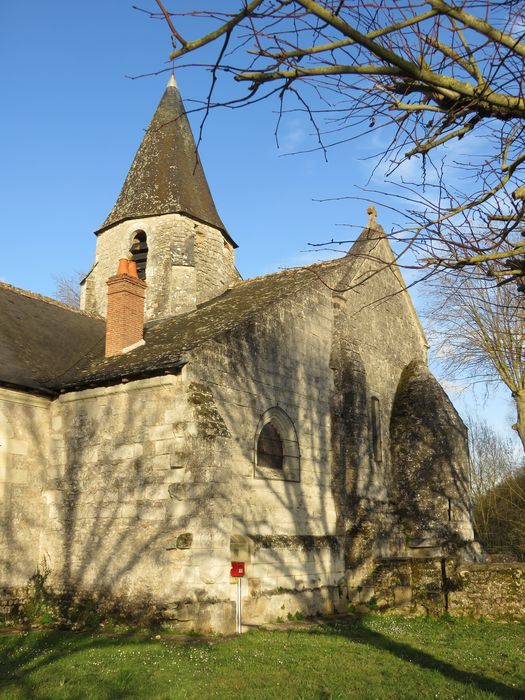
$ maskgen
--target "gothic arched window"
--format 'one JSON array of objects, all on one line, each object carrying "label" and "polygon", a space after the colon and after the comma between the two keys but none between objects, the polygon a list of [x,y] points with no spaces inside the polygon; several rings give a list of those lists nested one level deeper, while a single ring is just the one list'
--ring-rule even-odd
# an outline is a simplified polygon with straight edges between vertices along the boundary
[{"label": "gothic arched window", "polygon": [[262,416],[257,427],[255,438],[254,453],[255,470],[254,477],[261,478],[294,481],[300,481],[300,455],[297,435],[293,423],[287,414],[280,407],[273,407],[266,411]]},{"label": "gothic arched window", "polygon": [[134,235],[130,250],[131,258],[136,264],[138,277],[143,280],[146,278],[146,272],[148,249],[146,232],[142,231],[137,231]]}]

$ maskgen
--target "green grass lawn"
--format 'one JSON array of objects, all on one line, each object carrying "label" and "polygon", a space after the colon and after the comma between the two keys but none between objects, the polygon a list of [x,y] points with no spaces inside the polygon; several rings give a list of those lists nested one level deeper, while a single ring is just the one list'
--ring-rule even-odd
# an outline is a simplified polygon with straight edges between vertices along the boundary
[{"label": "green grass lawn", "polygon": [[361,618],[325,620],[324,624],[267,631],[254,631],[237,638],[179,638],[161,633],[157,640],[155,634],[115,635],[50,631],[0,634],[0,698],[189,698],[359,698],[372,700],[422,698],[525,698],[525,624],[501,624],[462,620],[408,619],[393,617],[366,616]]}]

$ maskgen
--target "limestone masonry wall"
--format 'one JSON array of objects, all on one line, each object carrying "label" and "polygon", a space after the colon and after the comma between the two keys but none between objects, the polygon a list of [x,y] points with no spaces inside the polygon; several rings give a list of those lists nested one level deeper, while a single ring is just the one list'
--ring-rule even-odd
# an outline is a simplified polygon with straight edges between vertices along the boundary
[{"label": "limestone masonry wall", "polygon": [[[320,610],[328,611],[345,602],[338,595],[338,586],[344,577],[344,564],[336,537],[336,512],[331,487],[330,401],[333,384],[329,365],[332,321],[331,298],[329,292],[314,290],[307,291],[301,299],[288,298],[266,312],[192,353],[187,370],[193,384],[209,386],[214,406],[232,437],[227,468],[231,475],[228,507],[231,512],[228,536],[232,543],[245,543],[241,557],[247,561],[247,577],[243,583],[245,619],[250,623],[273,620],[290,612],[311,613]],[[254,470],[257,429],[263,415],[274,406],[284,412],[295,428],[300,452],[300,480],[285,480],[283,472],[263,478]]]},{"label": "limestone masonry wall", "polygon": [[[331,362],[334,373],[335,387],[332,409],[334,450],[333,481],[337,489],[341,531],[344,535],[345,567],[347,574],[347,586],[352,590],[372,571],[376,557],[399,556],[406,547],[404,534],[399,527],[393,494],[390,435],[389,429],[394,398],[403,369],[414,359],[426,362],[426,340],[407,295],[399,293],[400,283],[392,269],[385,266],[392,261],[392,253],[386,241],[379,236],[348,269],[332,281],[334,312],[334,337]],[[373,426],[372,399],[376,402],[378,425]],[[378,265],[383,270],[377,275]]]},{"label": "limestone masonry wall", "polygon": [[[411,544],[402,522],[392,466],[391,417],[401,378],[411,362],[425,363],[426,345],[418,321],[391,268],[370,277],[378,258],[388,260],[387,243],[379,242],[373,254],[339,267],[320,267],[317,277],[293,294],[273,298],[270,285],[268,303],[258,315],[221,334],[218,318],[215,339],[187,353],[188,363],[176,374],[63,394],[53,402],[4,391],[0,451],[4,490],[2,555],[11,567],[3,602],[17,598],[15,588],[25,584],[43,561],[49,574],[45,584],[59,595],[126,600],[134,609],[149,610],[185,629],[230,632],[234,629],[235,582],[228,575],[232,559],[246,561],[243,597],[245,623],[258,624],[291,614],[342,611],[375,598],[382,606],[427,612],[470,608],[466,593],[484,577],[476,570],[443,574],[440,559],[413,560],[425,554],[425,543]],[[223,242],[183,217],[168,215],[129,224],[129,237],[142,226],[149,236],[148,279],[151,314],[170,307],[170,277],[157,265],[154,250],[174,243],[172,225],[190,226],[191,245],[183,238],[170,252],[170,270],[193,270],[204,293],[211,293],[214,280],[226,285],[228,268],[219,255],[232,255]],[[91,276],[92,306],[101,312],[107,277],[114,273],[113,260],[126,254],[127,238],[114,234],[120,224],[100,236],[97,265]],[[280,421],[284,468],[274,469],[257,464],[257,437],[268,419]],[[436,403],[448,414],[448,398],[434,391]],[[449,585],[448,580],[463,580],[463,588]],[[206,251],[215,245],[213,261]]]},{"label": "limestone masonry wall", "polygon": [[[230,554],[221,538],[221,521],[211,516],[221,509],[214,506],[226,498],[227,469],[210,476],[214,463],[195,441],[198,429],[190,394],[181,375],[144,380],[124,385],[66,394],[53,404],[52,423],[52,444],[46,492],[48,507],[46,522],[46,558],[50,571],[49,583],[55,590],[104,592],[116,596],[149,600],[160,609],[170,610],[173,618],[186,620],[188,613],[178,610],[185,605],[208,599],[229,601],[229,576],[223,562]],[[211,629],[212,625],[200,618],[200,627]],[[190,616],[191,623],[199,612],[194,610]]]},{"label": "limestone masonry wall", "polygon": [[[407,324],[401,296],[392,297],[388,314],[373,308],[360,315],[359,301],[334,300],[332,289],[339,281],[327,275],[325,283],[313,284],[298,295],[284,299],[247,323],[191,354],[187,376],[210,387],[216,407],[234,440],[231,449],[231,484],[232,538],[246,539],[247,577],[245,588],[245,618],[254,624],[298,609],[307,613],[345,608],[349,550],[371,564],[379,546],[389,552],[397,546],[393,511],[390,498],[388,427],[390,410],[401,371],[414,358],[425,358],[425,349],[419,326]],[[255,468],[256,429],[265,413],[276,406],[286,413],[296,429],[300,453],[300,479],[261,478]],[[370,396],[379,396],[382,408],[381,438],[383,443],[382,460],[374,461],[371,449]],[[355,355],[361,352],[367,359],[360,377],[347,373],[348,356],[334,349],[338,334]],[[342,373],[345,392],[364,391],[364,397],[355,410],[353,399],[341,406],[334,378]],[[393,275],[377,292],[382,297],[400,289]],[[334,443],[333,421],[338,419],[337,409],[347,417],[338,436]],[[357,425],[361,433],[357,444],[347,433]],[[352,453],[348,463],[341,457],[346,449]],[[256,543],[266,536],[265,546]],[[361,561],[354,561],[353,574]],[[401,333],[401,318],[406,328]]]},{"label": "limestone masonry wall", "polygon": [[49,444],[49,416],[51,401],[17,391],[0,388],[0,586],[17,588],[26,585],[30,577],[34,574],[40,558],[41,539],[44,511],[42,492],[45,483]]}]

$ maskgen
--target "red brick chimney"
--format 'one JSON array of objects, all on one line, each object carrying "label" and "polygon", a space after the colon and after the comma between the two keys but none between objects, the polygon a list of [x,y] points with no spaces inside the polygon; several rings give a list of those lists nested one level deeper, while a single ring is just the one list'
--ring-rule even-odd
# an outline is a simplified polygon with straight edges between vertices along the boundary
[{"label": "red brick chimney", "polygon": [[137,273],[136,262],[120,259],[117,274],[107,279],[108,291],[108,298],[106,328],[106,343],[105,356],[109,357],[120,354],[128,348],[143,340],[145,291],[147,284],[138,278]]}]

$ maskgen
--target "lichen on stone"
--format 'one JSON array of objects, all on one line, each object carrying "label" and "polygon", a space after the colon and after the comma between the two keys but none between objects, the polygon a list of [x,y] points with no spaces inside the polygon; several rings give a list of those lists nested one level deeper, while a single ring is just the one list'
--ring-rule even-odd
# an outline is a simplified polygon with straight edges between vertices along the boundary
[{"label": "lichen on stone", "polygon": [[224,421],[216,406],[214,398],[210,389],[207,385],[196,382],[191,382],[188,388],[188,402],[193,406],[197,422],[198,431],[201,436],[208,439],[213,439],[219,437],[230,437],[230,434]]}]

